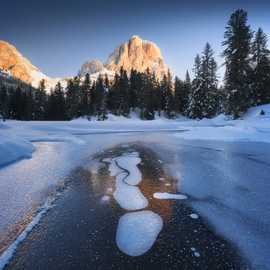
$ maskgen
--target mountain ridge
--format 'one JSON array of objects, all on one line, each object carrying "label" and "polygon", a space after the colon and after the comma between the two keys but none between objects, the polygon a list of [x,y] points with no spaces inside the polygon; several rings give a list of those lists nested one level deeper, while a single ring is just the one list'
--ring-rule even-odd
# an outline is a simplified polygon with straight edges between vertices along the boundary
[{"label": "mountain ridge", "polygon": [[[77,76],[84,77],[87,72],[92,80],[96,80],[99,75],[105,76],[106,74],[111,80],[114,76],[114,74],[119,72],[122,66],[129,74],[132,69],[134,69],[140,72],[144,72],[148,69],[156,74],[157,78],[160,79],[169,70],[165,64],[160,50],[156,44],[150,41],[144,40],[135,34],[127,41],[115,48],[104,63],[98,60],[86,61],[81,67]],[[65,86],[69,78],[52,78],[43,73],[40,69],[31,63],[30,60],[25,57],[18,51],[16,47],[6,41],[0,40],[0,70],[11,76],[35,87],[38,87],[40,81],[44,79],[47,90],[54,87],[59,80],[63,86]]]}]

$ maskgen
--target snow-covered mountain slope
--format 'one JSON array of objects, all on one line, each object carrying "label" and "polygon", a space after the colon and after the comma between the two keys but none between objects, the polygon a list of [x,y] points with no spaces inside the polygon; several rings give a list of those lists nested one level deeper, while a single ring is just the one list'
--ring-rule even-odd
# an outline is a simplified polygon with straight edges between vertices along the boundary
[{"label": "snow-covered mountain slope", "polygon": [[57,82],[60,81],[65,84],[65,80],[58,78],[51,78],[43,73],[26,58],[12,45],[7,42],[0,40],[0,68],[2,72],[8,74],[13,77],[33,86],[37,88],[41,80],[45,80],[46,87],[48,90],[56,85]]}]

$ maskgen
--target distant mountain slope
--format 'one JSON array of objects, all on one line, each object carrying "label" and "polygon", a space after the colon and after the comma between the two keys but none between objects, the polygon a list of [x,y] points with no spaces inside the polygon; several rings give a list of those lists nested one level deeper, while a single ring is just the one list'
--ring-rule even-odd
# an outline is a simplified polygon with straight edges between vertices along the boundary
[{"label": "distant mountain slope", "polygon": [[[78,73],[79,77],[84,77],[87,73],[90,74],[91,80],[96,80],[99,75],[105,76],[107,74],[109,79],[113,79],[115,73],[118,73],[122,66],[129,74],[132,69],[134,69],[140,72],[145,72],[147,68],[152,72],[154,72],[159,79],[166,73],[168,69],[165,64],[159,48],[152,42],[144,40],[137,36],[134,36],[126,42],[117,47],[114,51],[108,58],[105,64],[97,60],[88,61],[83,64]],[[37,87],[42,79],[44,79],[47,90],[54,87],[59,80],[63,86],[66,86],[68,78],[60,79],[62,78],[51,78],[43,73],[26,58],[12,45],[5,41],[0,41],[0,71],[4,74],[8,75],[27,84]]]},{"label": "distant mountain slope", "polygon": [[54,87],[57,82],[62,79],[55,78],[51,78],[44,74],[26,58],[12,45],[4,41],[0,41],[0,68],[3,72],[12,76],[13,77],[33,86],[33,87],[37,87],[43,78],[46,82],[47,89],[50,89],[50,87]]}]

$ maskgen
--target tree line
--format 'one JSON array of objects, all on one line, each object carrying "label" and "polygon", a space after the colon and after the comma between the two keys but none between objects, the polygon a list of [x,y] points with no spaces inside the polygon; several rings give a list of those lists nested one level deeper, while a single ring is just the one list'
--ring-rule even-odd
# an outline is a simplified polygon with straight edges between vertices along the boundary
[{"label": "tree line", "polygon": [[6,118],[24,120],[68,120],[80,117],[90,118],[94,116],[99,120],[106,120],[108,113],[129,117],[131,111],[137,111],[141,119],[150,120],[154,119],[156,115],[162,114],[168,118],[174,118],[179,114],[195,119],[210,118],[222,112],[235,118],[240,117],[249,107],[263,104],[270,103],[270,52],[267,46],[267,36],[260,27],[255,34],[247,23],[247,12],[239,8],[231,15],[225,30],[223,45],[224,49],[223,53],[225,69],[225,74],[222,86],[219,86],[217,74],[217,63],[214,57],[214,52],[208,42],[202,52],[195,57],[192,81],[187,70],[185,79],[173,78],[169,71],[159,80],[148,68],[144,73],[133,70],[129,74],[122,68],[119,73],[115,75],[113,80],[109,80],[107,76],[99,76],[96,81],[91,81],[88,73],[84,78],[76,77],[69,80],[65,89],[59,82],[48,95],[45,90],[45,81],[41,81],[37,89],[30,87],[8,87],[2,83],[0,90],[0,114]]}]

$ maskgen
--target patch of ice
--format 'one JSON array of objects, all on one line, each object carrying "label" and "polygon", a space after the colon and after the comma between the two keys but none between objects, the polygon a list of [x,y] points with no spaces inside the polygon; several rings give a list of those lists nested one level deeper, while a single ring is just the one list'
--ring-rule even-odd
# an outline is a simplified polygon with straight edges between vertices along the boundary
[{"label": "patch of ice", "polygon": [[153,197],[157,199],[176,199],[183,200],[187,199],[187,196],[182,194],[173,194],[165,192],[157,192],[153,194]]},{"label": "patch of ice", "polygon": [[124,173],[120,173],[116,178],[116,189],[113,195],[115,199],[121,207],[127,210],[137,210],[142,209],[148,206],[148,201],[141,192],[139,188],[135,186],[131,186],[125,183],[123,180],[126,176],[126,174]]},{"label": "patch of ice", "polygon": [[128,213],[122,216],[119,221],[117,231],[116,238],[116,242],[119,249],[124,253],[131,256],[139,256],[145,253],[152,247],[156,240],[163,226],[163,222],[160,216],[151,211],[143,211]]}]

